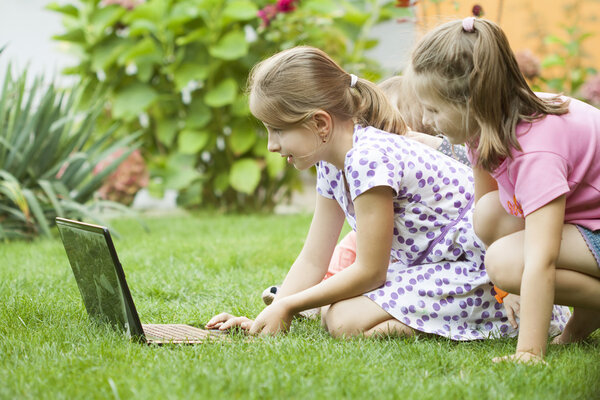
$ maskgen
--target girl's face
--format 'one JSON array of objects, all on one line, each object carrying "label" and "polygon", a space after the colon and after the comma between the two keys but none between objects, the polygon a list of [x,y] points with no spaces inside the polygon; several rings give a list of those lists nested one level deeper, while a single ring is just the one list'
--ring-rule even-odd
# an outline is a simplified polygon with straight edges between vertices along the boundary
[{"label": "girl's face", "polygon": [[299,170],[308,169],[320,160],[322,146],[318,135],[312,130],[305,126],[301,126],[283,129],[278,129],[265,124],[268,134],[268,150],[271,152],[277,152],[287,159],[287,162]]},{"label": "girl's face", "polygon": [[423,114],[422,121],[424,125],[428,125],[434,127],[437,132],[447,136],[449,141],[453,144],[462,144],[466,142],[468,136],[466,121],[466,109],[462,110],[454,105],[439,99],[433,99],[432,96],[419,96],[421,102]]}]

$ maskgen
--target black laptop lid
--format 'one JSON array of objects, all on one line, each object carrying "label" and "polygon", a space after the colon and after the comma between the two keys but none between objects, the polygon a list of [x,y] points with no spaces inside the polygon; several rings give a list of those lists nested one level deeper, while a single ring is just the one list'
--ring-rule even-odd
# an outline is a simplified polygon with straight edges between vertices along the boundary
[{"label": "black laptop lid", "polygon": [[60,218],[55,219],[71,266],[88,314],[92,320],[105,323],[107,322],[132,336],[143,337],[143,330],[120,264],[109,232],[106,227],[98,226]]}]

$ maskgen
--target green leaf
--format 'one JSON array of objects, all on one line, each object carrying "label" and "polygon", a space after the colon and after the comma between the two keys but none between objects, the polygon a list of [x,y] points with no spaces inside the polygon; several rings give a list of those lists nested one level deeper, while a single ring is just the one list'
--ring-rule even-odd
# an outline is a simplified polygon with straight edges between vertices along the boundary
[{"label": "green leaf", "polygon": [[164,1],[149,1],[141,4],[126,13],[123,18],[123,22],[126,24],[131,24],[135,21],[140,20],[147,20],[158,24],[162,22],[167,12],[167,7],[169,7],[170,1]]},{"label": "green leaf", "polygon": [[27,200],[28,203],[34,217],[42,233],[46,236],[51,236],[49,225],[41,206],[38,200],[31,190],[27,189],[23,189],[23,194]]},{"label": "green leaf", "polygon": [[258,137],[256,143],[253,148],[253,154],[260,157],[265,157],[265,159],[269,153],[267,146],[268,143],[266,138],[262,137]]},{"label": "green leaf", "polygon": [[51,11],[53,11],[74,17],[78,17],[79,15],[79,11],[75,6],[68,4],[62,5],[55,2],[47,5],[45,8]]},{"label": "green leaf", "polygon": [[126,51],[122,52],[118,59],[119,64],[122,65],[126,64],[135,59],[141,56],[157,53],[155,54],[160,55],[153,39],[149,37],[146,37],[135,44]]},{"label": "green leaf", "polygon": [[250,112],[248,100],[247,96],[243,95],[245,96],[238,96],[233,103],[231,107],[231,111],[232,115],[244,117],[250,115]]},{"label": "green leaf", "polygon": [[229,174],[226,172],[221,172],[215,177],[213,185],[215,192],[222,193],[229,187]]},{"label": "green leaf", "polygon": [[267,168],[268,173],[270,178],[276,178],[286,167],[286,159],[282,157],[278,154],[269,152],[265,157]]},{"label": "green leaf", "polygon": [[125,88],[116,94],[113,101],[113,105],[112,109],[114,117],[118,119],[122,118],[128,120],[136,116],[148,107],[157,99],[158,95],[156,91],[151,86],[140,83],[135,83]]},{"label": "green leaf", "polygon": [[207,29],[203,26],[202,28],[196,29],[189,32],[185,35],[177,38],[175,43],[179,46],[184,46],[188,44],[193,42],[200,41],[205,37],[207,33]]},{"label": "green leaf", "polygon": [[544,43],[549,44],[558,44],[562,46],[564,46],[567,44],[565,40],[562,39],[555,35],[549,35],[544,38]]},{"label": "green leaf", "polygon": [[174,79],[177,91],[181,91],[189,82],[193,80],[204,81],[208,77],[209,69],[209,65],[201,65],[189,63],[184,63],[175,70],[174,75]]},{"label": "green leaf", "polygon": [[62,41],[85,44],[86,40],[84,31],[81,29],[74,29],[60,35],[56,35],[52,36],[52,40]]},{"label": "green leaf", "polygon": [[239,21],[251,20],[257,17],[258,8],[253,2],[245,0],[229,1],[223,12],[223,16]]},{"label": "green leaf", "polygon": [[257,161],[253,159],[246,158],[234,162],[231,168],[229,178],[231,186],[236,190],[243,193],[252,194],[260,181],[261,169]]},{"label": "green leaf", "polygon": [[330,0],[310,0],[312,1],[307,1],[302,5],[307,9],[312,11],[318,15],[329,15],[339,10],[338,5],[334,1]]},{"label": "green leaf", "polygon": [[167,162],[166,174],[165,175],[166,187],[178,190],[184,189],[197,179],[201,178],[202,175],[194,168],[195,156],[186,155],[178,153],[173,153]]},{"label": "green leaf", "polygon": [[197,129],[202,128],[210,122],[212,118],[211,110],[198,98],[194,98],[191,103],[189,108],[188,115],[185,121],[186,128],[193,129]]},{"label": "green leaf", "polygon": [[106,70],[116,61],[123,52],[126,49],[134,43],[131,39],[122,39],[115,37],[110,37],[95,46],[91,52],[91,65],[92,71],[96,72],[100,70]]},{"label": "green leaf", "polygon": [[112,26],[125,14],[127,10],[123,7],[116,5],[112,5],[97,9],[90,19],[90,22],[95,33],[99,35],[103,34],[107,28]]},{"label": "green leaf", "polygon": [[171,12],[166,19],[166,26],[170,29],[175,29],[181,27],[189,21],[197,17],[199,12],[198,6],[187,2],[183,2],[177,4],[173,7]]},{"label": "green leaf", "polygon": [[551,54],[544,59],[541,64],[543,68],[547,68],[557,66],[563,66],[565,65],[565,61],[563,58],[556,54]]},{"label": "green leaf", "polygon": [[244,33],[238,31],[234,31],[228,33],[220,39],[218,43],[214,46],[210,47],[209,52],[213,57],[225,60],[233,60],[238,59],[248,54],[248,43],[246,42]]},{"label": "green leaf", "polygon": [[175,119],[162,119],[157,122],[157,137],[161,143],[169,147],[170,147],[177,132],[177,127],[178,121]]},{"label": "green leaf", "polygon": [[129,28],[129,37],[133,37],[145,35],[150,33],[155,34],[157,33],[158,29],[155,23],[152,21],[144,19],[140,19],[132,22]]},{"label": "green leaf", "polygon": [[211,135],[209,131],[198,131],[186,129],[179,134],[178,143],[179,152],[183,154],[196,154],[205,147],[209,140]]},{"label": "green leaf", "polygon": [[237,91],[237,85],[236,81],[232,78],[228,78],[219,83],[216,87],[211,90],[207,92],[204,98],[206,104],[212,107],[221,107],[232,103],[235,99]]},{"label": "green leaf", "polygon": [[231,134],[228,138],[229,147],[235,155],[240,155],[246,152],[253,146],[256,141],[256,136],[255,132],[247,127],[241,126],[234,126]]}]

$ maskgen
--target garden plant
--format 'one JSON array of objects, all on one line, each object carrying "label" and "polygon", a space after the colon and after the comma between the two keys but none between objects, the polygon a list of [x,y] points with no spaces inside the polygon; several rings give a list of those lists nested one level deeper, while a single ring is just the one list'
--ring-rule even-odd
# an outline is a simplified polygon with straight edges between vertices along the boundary
[{"label": "garden plant", "polygon": [[265,130],[249,113],[245,91],[245,82],[251,67],[265,57],[283,49],[304,43],[324,49],[349,70],[361,76],[376,80],[381,72],[376,62],[365,57],[365,51],[378,43],[370,37],[370,29],[379,22],[405,15],[409,11],[388,0],[353,1],[307,0],[250,1],[246,0],[159,0],[137,1],[113,0],[74,0],[63,4],[51,4],[48,8],[62,14],[66,31],[54,39],[68,43],[78,57],[80,63],[64,72],[81,77],[88,99],[99,91],[109,96],[103,117],[108,123],[115,120],[123,122],[122,133],[140,129],[144,132],[143,154],[149,160],[153,177],[151,187],[172,188],[179,191],[178,203],[184,206],[210,205],[230,210],[269,210],[300,184],[295,170],[285,168],[285,160],[267,152]]},{"label": "garden plant", "polygon": [[[119,140],[113,140],[112,135],[117,128],[116,124],[102,133],[96,130],[96,122],[102,106],[98,103],[92,104],[89,109],[83,110],[79,105],[81,92],[77,90],[62,90],[40,76],[29,81],[27,71],[17,75],[8,67],[0,95],[0,241],[18,238],[31,238],[37,235],[50,236],[55,216],[85,218],[92,221],[100,221],[100,209],[126,210],[120,204],[93,198],[95,193],[109,174],[136,148],[136,135],[125,135]],[[98,165],[119,149],[122,155],[105,164],[101,171],[95,171]]]}]

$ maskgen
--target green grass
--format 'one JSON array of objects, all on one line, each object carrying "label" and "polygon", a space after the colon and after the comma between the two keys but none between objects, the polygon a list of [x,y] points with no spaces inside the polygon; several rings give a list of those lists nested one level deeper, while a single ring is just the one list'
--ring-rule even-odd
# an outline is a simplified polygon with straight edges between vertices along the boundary
[{"label": "green grass", "polygon": [[[600,334],[596,332],[586,344],[550,348],[546,367],[491,363],[491,357],[511,353],[516,345],[514,339],[464,343],[455,343],[445,339],[360,339],[345,341],[332,339],[313,321],[295,321],[288,336],[259,339],[249,343],[238,337],[230,343],[156,347],[137,344],[108,329],[90,324],[60,241],[56,238],[27,243],[0,243],[0,398],[89,398],[152,399],[156,398],[327,399],[351,398],[394,399],[600,399]],[[260,294],[265,286],[280,282],[301,246],[310,222],[310,216],[222,216],[207,213],[183,217],[147,218],[148,232],[133,220],[114,222],[122,238],[114,240],[143,323],[189,323],[202,326],[213,314],[223,311],[254,316],[262,309]]]}]

